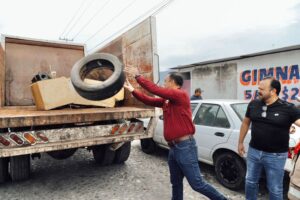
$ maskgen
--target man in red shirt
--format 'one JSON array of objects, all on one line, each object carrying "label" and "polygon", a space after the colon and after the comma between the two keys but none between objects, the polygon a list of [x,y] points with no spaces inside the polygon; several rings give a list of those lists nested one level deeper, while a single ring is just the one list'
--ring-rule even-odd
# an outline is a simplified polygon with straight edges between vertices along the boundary
[{"label": "man in red shirt", "polygon": [[198,164],[197,147],[193,135],[195,132],[195,127],[192,121],[192,115],[188,93],[180,89],[183,83],[183,79],[179,73],[170,73],[165,79],[164,84],[164,88],[159,86],[139,75],[137,69],[132,69],[131,71],[127,70],[127,73],[134,76],[139,84],[145,89],[151,93],[160,97],[157,98],[148,96],[133,88],[127,79],[124,87],[132,93],[134,97],[146,104],[151,106],[160,107],[163,109],[164,121],[164,136],[170,147],[168,162],[170,172],[172,188],[172,200],[183,200],[183,178],[186,177],[189,183],[194,190],[214,200],[222,200],[226,198],[214,188],[203,180],[200,174],[200,169]]}]

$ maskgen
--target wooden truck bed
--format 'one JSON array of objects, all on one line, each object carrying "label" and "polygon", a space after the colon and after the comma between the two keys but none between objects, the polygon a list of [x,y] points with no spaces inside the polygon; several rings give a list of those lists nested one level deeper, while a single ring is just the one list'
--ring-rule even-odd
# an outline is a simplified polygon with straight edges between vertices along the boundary
[{"label": "wooden truck bed", "polygon": [[26,127],[35,126],[60,124],[75,123],[79,123],[99,121],[108,120],[125,119],[136,118],[145,118],[154,116],[154,108],[128,107],[104,108],[87,108],[73,109],[69,108],[57,110],[44,111],[40,111],[36,110],[35,106],[11,106],[9,107],[4,107],[0,108],[0,128]]}]

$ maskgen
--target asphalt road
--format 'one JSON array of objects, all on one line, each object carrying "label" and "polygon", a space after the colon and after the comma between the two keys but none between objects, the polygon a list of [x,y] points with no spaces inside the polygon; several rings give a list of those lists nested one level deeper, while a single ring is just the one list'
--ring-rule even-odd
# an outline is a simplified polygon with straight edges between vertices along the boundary
[{"label": "asphalt road", "polygon": [[[134,141],[132,144],[131,154],[128,160],[125,164],[102,167],[97,165],[94,161],[92,153],[84,149],[79,150],[70,158],[63,160],[55,160],[46,154],[42,154],[42,158],[38,159],[32,160],[31,179],[19,182],[8,182],[0,185],[0,199],[7,200],[73,200],[108,200],[166,200],[171,198],[171,186],[169,180],[169,172],[167,164],[167,150],[160,150],[153,155],[144,154],[141,150],[139,145],[139,141]],[[200,163],[201,172],[204,178],[215,187],[231,199],[244,199],[244,191],[232,191],[225,188],[218,183],[215,177],[213,167]],[[186,180],[184,180],[184,200],[206,199],[205,197],[191,189]],[[265,187],[265,183],[262,182],[258,199],[268,199],[268,193]]]}]

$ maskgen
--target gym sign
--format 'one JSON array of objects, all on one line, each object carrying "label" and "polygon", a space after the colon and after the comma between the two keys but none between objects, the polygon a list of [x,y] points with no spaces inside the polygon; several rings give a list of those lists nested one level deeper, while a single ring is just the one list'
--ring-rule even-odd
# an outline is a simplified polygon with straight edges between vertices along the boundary
[{"label": "gym sign", "polygon": [[251,67],[248,69],[241,71],[239,77],[240,87],[242,90],[244,99],[247,100],[254,99],[258,97],[258,87],[259,83],[264,77],[269,76],[274,77],[281,82],[282,86],[280,96],[283,100],[290,101],[294,101],[299,94],[300,87],[299,84],[300,79],[299,68],[298,64],[287,66],[282,66],[266,68],[261,68]]}]

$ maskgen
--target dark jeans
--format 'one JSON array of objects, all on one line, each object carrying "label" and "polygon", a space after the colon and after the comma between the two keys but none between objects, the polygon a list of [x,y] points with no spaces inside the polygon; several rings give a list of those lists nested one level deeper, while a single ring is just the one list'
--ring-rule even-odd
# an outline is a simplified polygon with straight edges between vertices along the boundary
[{"label": "dark jeans", "polygon": [[266,174],[267,181],[267,185],[270,195],[270,200],[283,200],[283,189],[284,167],[287,156],[287,152],[283,153],[270,153],[262,151],[249,147],[247,158],[247,169],[245,189],[246,191],[246,200],[256,200],[258,191],[259,185],[258,185],[262,170],[264,169]]},{"label": "dark jeans", "polygon": [[200,169],[198,163],[197,151],[197,147],[194,139],[189,139],[174,145],[174,147],[170,148],[168,160],[169,167],[171,179],[172,189],[172,200],[183,200],[183,178],[185,177],[193,189],[198,192],[208,197],[213,200],[222,200],[226,198],[214,188],[203,180],[200,173]]}]

